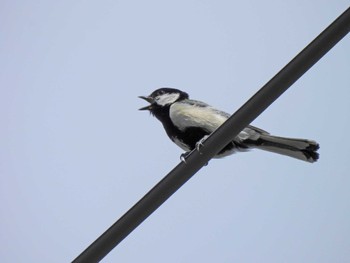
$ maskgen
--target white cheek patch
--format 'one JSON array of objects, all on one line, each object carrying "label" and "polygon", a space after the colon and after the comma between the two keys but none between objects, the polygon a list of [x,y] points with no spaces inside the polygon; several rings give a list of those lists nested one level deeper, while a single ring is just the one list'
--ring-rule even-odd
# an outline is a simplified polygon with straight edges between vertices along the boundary
[{"label": "white cheek patch", "polygon": [[174,93],[170,94],[164,94],[159,96],[155,99],[157,104],[161,106],[163,106],[171,104],[175,102],[180,96],[181,95],[177,93]]}]

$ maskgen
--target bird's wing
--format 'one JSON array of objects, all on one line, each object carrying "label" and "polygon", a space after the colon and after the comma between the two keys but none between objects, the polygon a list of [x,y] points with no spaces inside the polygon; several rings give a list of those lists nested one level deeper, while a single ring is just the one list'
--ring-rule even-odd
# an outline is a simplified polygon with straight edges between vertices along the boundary
[{"label": "bird's wing", "polygon": [[[184,100],[186,101],[177,102],[171,105],[170,110],[170,117],[172,121],[176,127],[183,131],[189,127],[198,127],[203,129],[210,133],[214,131],[230,117],[230,114],[216,109],[209,105],[203,102],[192,100]],[[261,134],[269,134],[269,133],[261,129],[251,125],[249,125],[239,133],[234,141],[241,142],[248,139],[257,140]]]},{"label": "bird's wing", "polygon": [[184,130],[189,127],[198,127],[204,129],[210,133],[217,129],[221,124],[227,120],[230,115],[224,112],[218,110],[212,107],[205,103],[199,101],[189,100],[173,103],[170,108],[170,118],[176,127],[183,131]]}]

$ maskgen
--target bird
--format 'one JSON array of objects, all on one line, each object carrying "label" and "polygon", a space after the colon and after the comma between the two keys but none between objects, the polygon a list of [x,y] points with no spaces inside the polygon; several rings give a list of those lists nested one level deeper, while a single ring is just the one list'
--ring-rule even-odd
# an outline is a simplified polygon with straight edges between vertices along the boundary
[{"label": "bird", "polygon": [[[178,146],[186,152],[180,156],[183,157],[194,149],[198,149],[206,138],[229,118],[230,114],[215,108],[204,102],[190,99],[188,93],[174,88],[163,87],[155,90],[148,96],[138,96],[150,104],[138,110],[147,110],[162,123],[166,133],[171,140]],[[220,158],[228,156],[237,152],[245,152],[252,149],[259,149],[287,156],[311,163],[316,162],[319,158],[319,154],[317,151],[319,148],[319,144],[313,140],[275,136],[262,129],[249,125],[221,150],[218,153],[214,158]]]}]

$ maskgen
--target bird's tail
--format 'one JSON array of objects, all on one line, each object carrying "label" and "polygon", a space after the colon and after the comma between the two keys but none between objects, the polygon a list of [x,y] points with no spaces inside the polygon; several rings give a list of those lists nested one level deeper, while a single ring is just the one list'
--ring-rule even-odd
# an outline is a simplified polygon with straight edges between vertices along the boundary
[{"label": "bird's tail", "polygon": [[319,148],[319,144],[316,142],[311,140],[291,138],[288,138],[273,136],[269,134],[261,134],[259,139],[255,141],[248,146],[259,149],[276,153],[284,155],[305,161],[312,163],[317,161],[319,157],[317,151]]}]

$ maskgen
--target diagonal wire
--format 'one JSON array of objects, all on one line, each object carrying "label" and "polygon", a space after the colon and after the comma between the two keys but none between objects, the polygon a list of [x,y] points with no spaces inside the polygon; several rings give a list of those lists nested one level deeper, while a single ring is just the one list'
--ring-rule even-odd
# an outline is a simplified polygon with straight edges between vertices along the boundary
[{"label": "diagonal wire", "polygon": [[296,81],[350,31],[350,8],[349,8],[341,15],[303,50],[274,77],[266,84],[205,141],[200,153],[194,150],[187,158],[185,163],[181,162],[165,177],[127,212],[115,223],[73,261],[74,263],[83,262],[98,262],[105,256],[163,203],[199,170],[216,154],[226,145],[233,140],[236,135],[248,125]]}]

